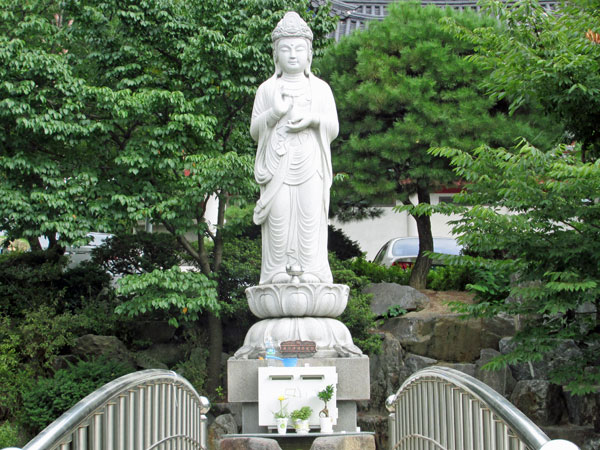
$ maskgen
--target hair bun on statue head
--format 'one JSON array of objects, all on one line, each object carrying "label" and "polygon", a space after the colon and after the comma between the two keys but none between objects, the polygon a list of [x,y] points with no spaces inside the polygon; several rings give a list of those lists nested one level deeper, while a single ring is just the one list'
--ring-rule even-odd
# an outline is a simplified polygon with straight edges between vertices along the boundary
[{"label": "hair bun on statue head", "polygon": [[312,42],[313,38],[313,34],[305,21],[295,12],[287,12],[284,17],[280,21],[272,33],[272,40],[274,44],[278,39],[292,37],[299,37],[308,39]]}]

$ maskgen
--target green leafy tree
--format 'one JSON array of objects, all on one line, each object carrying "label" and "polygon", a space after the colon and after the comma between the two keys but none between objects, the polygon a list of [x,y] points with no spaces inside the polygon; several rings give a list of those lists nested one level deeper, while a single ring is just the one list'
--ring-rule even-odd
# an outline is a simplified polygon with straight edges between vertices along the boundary
[{"label": "green leafy tree", "polygon": [[[560,126],[565,126],[568,139],[576,141],[576,145],[537,148],[525,141],[514,151],[481,146],[472,153],[447,148],[434,150],[433,155],[451,157],[456,174],[467,181],[466,190],[457,197],[458,205],[443,205],[438,209],[463,213],[453,228],[463,243],[482,256],[470,260],[492,275],[490,282],[482,282],[476,288],[482,302],[461,310],[479,316],[507,313],[520,317],[522,327],[516,337],[514,350],[490,363],[492,368],[515,363],[539,360],[555,352],[565,341],[577,344],[577,355],[550,374],[551,380],[577,395],[595,391],[600,380],[600,261],[599,256],[600,204],[597,197],[600,187],[598,116],[600,93],[600,37],[597,33],[600,5],[597,0],[576,0],[559,4],[554,14],[546,14],[535,1],[521,1],[509,9],[497,3],[486,3],[507,26],[497,33],[488,28],[472,32],[453,23],[450,28],[478,46],[476,59],[494,70],[486,86],[495,97],[509,99],[512,111],[535,102]],[[499,287],[497,274],[514,273],[515,283]],[[595,428],[600,431],[600,420],[596,420]],[[513,301],[505,301],[509,292]]]},{"label": "green leafy tree", "polygon": [[70,27],[54,17],[45,2],[24,2],[1,0],[0,5],[0,195],[0,229],[7,232],[9,238],[26,237],[33,249],[39,249],[38,236],[46,236],[54,248],[58,232],[66,242],[82,238],[92,226],[92,220],[101,221],[87,202],[97,193],[93,149],[86,141],[98,126],[85,118],[85,82],[75,74],[66,50],[60,43]]},{"label": "green leafy tree", "polygon": [[[11,109],[4,130],[21,129],[33,104],[37,122],[15,135],[2,131],[4,173],[0,181],[5,193],[16,198],[0,211],[15,231],[26,236],[47,234],[68,240],[100,227],[118,231],[146,219],[167,229],[200,270],[184,273],[175,268],[122,280],[122,293],[132,298],[121,310],[133,316],[149,309],[179,310],[179,317],[194,317],[202,311],[209,311],[210,355],[208,366],[210,391],[218,385],[222,344],[218,278],[226,235],[225,215],[228,206],[249,200],[257,193],[252,177],[254,146],[248,132],[250,114],[256,87],[273,73],[270,33],[286,10],[297,10],[309,22],[315,34],[315,50],[318,55],[334,22],[326,8],[310,9],[309,1],[277,0],[155,0],[133,1],[100,0],[86,1],[76,0],[22,3],[15,0],[3,0],[2,71],[7,64],[12,71],[2,76],[2,103]],[[58,191],[54,197],[37,195],[25,182],[35,173],[49,174],[36,185],[39,193]],[[210,224],[205,213],[210,198],[217,202],[217,220]],[[52,206],[68,221],[69,227],[47,213]],[[40,144],[26,147],[28,135],[39,136]],[[17,177],[8,172],[23,165],[28,171]],[[28,160],[19,164],[18,155]],[[43,85],[44,99],[38,98]],[[29,214],[38,222],[27,221]]]},{"label": "green leafy tree", "polygon": [[537,0],[518,1],[515,5],[492,0],[482,2],[482,6],[507,26],[500,29],[489,27],[472,30],[457,26],[456,22],[448,21],[461,38],[467,40],[477,46],[478,52],[472,57],[491,71],[484,88],[495,98],[508,100],[511,112],[533,104],[539,105],[548,116],[566,129],[568,139],[577,141],[581,146],[582,160],[597,158],[600,154],[600,134],[598,126],[600,120],[600,2],[596,0],[578,0],[558,3],[551,15],[544,10]]},{"label": "green leafy tree", "polygon": [[443,205],[443,209],[463,214],[453,227],[459,241],[474,251],[484,254],[502,254],[505,258],[462,257],[492,273],[504,273],[508,270],[516,276],[516,281],[508,288],[512,301],[506,301],[507,295],[485,295],[476,305],[463,305],[460,310],[476,316],[493,316],[502,312],[520,317],[521,328],[514,340],[516,344],[514,351],[495,360],[492,367],[542,359],[566,341],[573,341],[579,348],[578,355],[550,374],[552,380],[575,393],[593,392],[600,381],[600,202],[589,194],[600,192],[600,163],[583,163],[577,156],[568,154],[563,146],[545,153],[525,142],[515,151],[480,147],[471,154],[460,150],[438,149],[435,154],[450,157],[457,173],[468,182],[468,189],[457,196],[456,205]]},{"label": "green leafy tree", "polygon": [[[486,72],[475,62],[465,60],[464,56],[473,53],[473,45],[442,29],[439,22],[442,17],[450,17],[468,29],[491,25],[494,21],[471,12],[458,12],[431,7],[422,8],[420,4],[400,2],[390,5],[388,18],[379,23],[372,23],[365,31],[355,33],[328,50],[320,65],[323,77],[330,82],[336,98],[340,120],[340,136],[335,142],[334,171],[348,173],[346,180],[338,184],[333,200],[347,215],[387,200],[399,200],[416,220],[420,246],[419,255],[411,274],[410,285],[422,289],[432,262],[424,253],[433,249],[429,204],[431,192],[440,187],[451,185],[458,177],[450,170],[447,158],[431,155],[427,151],[430,147],[444,145],[465,149],[473,148],[479,144],[505,145],[520,134],[534,137],[537,132],[524,121],[509,120],[498,103],[488,98],[478,87]],[[410,202],[415,200],[421,205],[417,209]]]}]

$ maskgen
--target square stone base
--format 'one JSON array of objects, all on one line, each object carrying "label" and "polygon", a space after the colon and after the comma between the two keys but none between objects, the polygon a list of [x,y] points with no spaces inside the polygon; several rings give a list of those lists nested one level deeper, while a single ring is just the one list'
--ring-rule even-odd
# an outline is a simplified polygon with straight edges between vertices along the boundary
[{"label": "square stone base", "polygon": [[[343,431],[350,432],[356,432],[356,401],[370,399],[369,357],[365,356],[353,358],[303,358],[298,360],[298,366],[303,366],[307,364],[313,367],[335,366],[338,377],[338,383],[336,389],[336,394],[338,413],[338,421],[333,430],[339,432]],[[268,431],[266,427],[258,427],[258,368],[267,366],[267,360],[247,360],[230,358],[228,361],[227,388],[229,402],[237,402],[242,403],[242,433],[264,433]],[[282,365],[278,360],[275,365]]]}]

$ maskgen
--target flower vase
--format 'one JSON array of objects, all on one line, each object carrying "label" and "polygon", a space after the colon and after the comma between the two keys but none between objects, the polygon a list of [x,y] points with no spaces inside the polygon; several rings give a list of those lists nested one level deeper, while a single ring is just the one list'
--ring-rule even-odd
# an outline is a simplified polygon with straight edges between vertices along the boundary
[{"label": "flower vase", "polygon": [[294,423],[294,427],[297,434],[308,434],[309,432],[309,425],[308,420],[298,420]]},{"label": "flower vase", "polygon": [[320,432],[323,433],[331,433],[333,432],[332,425],[332,421],[331,417],[320,417]]},{"label": "flower vase", "polygon": [[288,418],[276,418],[276,420],[277,430],[278,434],[286,434],[287,430]]}]

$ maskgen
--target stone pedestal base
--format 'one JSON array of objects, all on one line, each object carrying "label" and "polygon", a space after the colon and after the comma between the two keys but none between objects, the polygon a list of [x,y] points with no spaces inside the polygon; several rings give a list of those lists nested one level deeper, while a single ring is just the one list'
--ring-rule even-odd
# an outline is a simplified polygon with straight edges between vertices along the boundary
[{"label": "stone pedestal base", "polygon": [[[315,367],[326,366],[335,366],[338,376],[338,381],[336,393],[338,412],[338,422],[333,431],[356,432],[356,400],[368,400],[370,395],[369,359],[366,355],[354,358],[304,358],[298,360],[298,366],[310,365]],[[264,427],[258,427],[258,367],[267,367],[267,360],[249,360],[230,358],[228,362],[228,378],[227,383],[228,401],[242,403],[242,433],[265,433],[269,430]]]},{"label": "stone pedestal base", "polygon": [[244,345],[235,353],[234,357],[240,359],[255,359],[260,355],[264,356],[265,349],[264,344],[266,336],[270,336],[275,343],[298,340],[316,342],[317,353],[313,356],[317,358],[353,357],[362,355],[362,351],[353,343],[351,334],[346,326],[338,320],[326,317],[285,317],[281,318],[266,319],[255,323],[246,334]]}]

